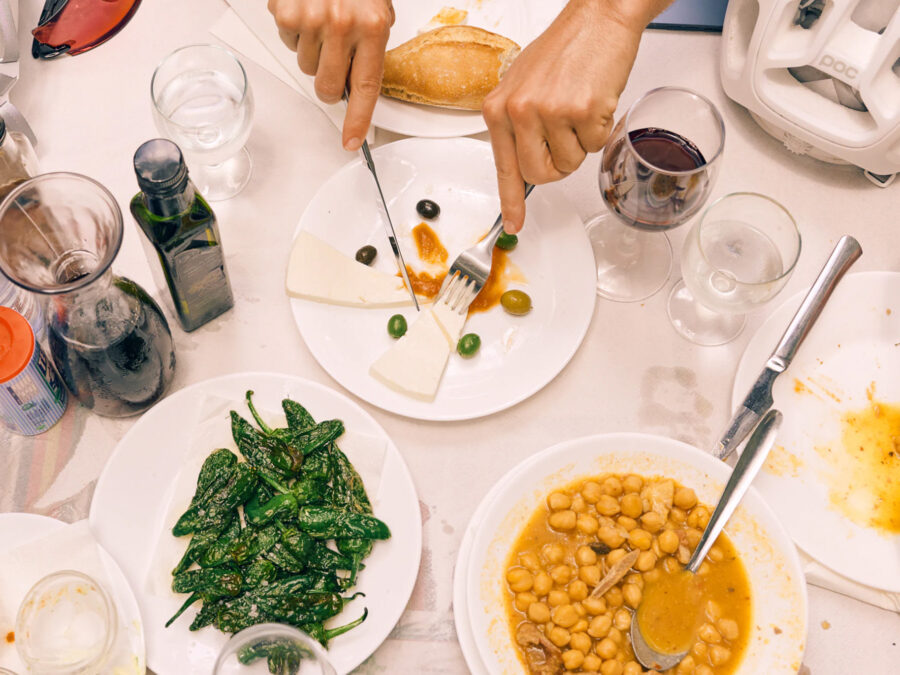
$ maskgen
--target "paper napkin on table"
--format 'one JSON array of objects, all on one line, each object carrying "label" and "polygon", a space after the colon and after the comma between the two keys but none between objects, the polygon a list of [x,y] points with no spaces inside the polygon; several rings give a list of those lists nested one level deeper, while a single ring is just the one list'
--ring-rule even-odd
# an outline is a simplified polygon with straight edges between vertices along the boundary
[{"label": "paper napkin on table", "polygon": [[[118,571],[111,568],[114,563],[107,553],[100,548],[90,531],[87,519],[73,524],[55,529],[46,536],[31,540],[13,549],[0,553],[0,630],[4,636],[14,629],[18,608],[33,585],[48,574],[64,570],[78,571],[92,578],[105,589],[116,606],[119,622],[117,638],[104,672],[113,675],[142,675],[146,672],[143,629],[138,619],[139,613],[124,579]],[[22,673],[28,671],[19,658],[15,645],[2,640],[0,644],[0,665]]]},{"label": "paper napkin on table", "polygon": [[816,561],[802,551],[798,549],[801,563],[807,582],[812,585],[827,589],[884,609],[900,613],[900,593],[893,593],[874,588],[851,580],[835,572]]}]

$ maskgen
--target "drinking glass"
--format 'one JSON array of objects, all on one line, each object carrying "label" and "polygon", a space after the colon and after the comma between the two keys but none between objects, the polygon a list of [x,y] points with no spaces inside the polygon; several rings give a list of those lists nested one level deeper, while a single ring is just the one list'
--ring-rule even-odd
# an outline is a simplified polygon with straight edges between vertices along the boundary
[{"label": "drinking glass", "polygon": [[151,93],[154,117],[159,132],[179,145],[189,164],[192,181],[208,200],[225,200],[238,194],[248,182],[252,171],[252,161],[245,145],[250,133],[253,111],[253,99],[245,70],[235,55],[220,46],[200,44],[182,47],[174,51],[157,66],[151,81]]},{"label": "drinking glass", "polygon": [[597,293],[613,301],[630,302],[645,299],[660,290],[670,275],[672,263],[671,245],[665,232],[684,223],[700,210],[707,199],[717,176],[725,135],[724,124],[716,107],[706,98],[688,89],[664,86],[647,92],[634,103],[613,130],[602,154],[599,175],[601,194],[609,210],[589,220],[586,225],[597,265]]},{"label": "drinking glass", "polygon": [[708,346],[725,344],[740,334],[746,322],[745,314],[765,304],[783,288],[793,272],[801,250],[801,237],[793,217],[781,204],[763,195],[745,192],[729,194],[712,203],[685,239],[681,260],[682,280],[676,283],[669,295],[668,312],[672,324],[681,335],[694,343]]},{"label": "drinking glass", "polygon": [[336,675],[336,671],[330,662],[323,647],[307,634],[291,626],[281,624],[269,623],[252,626],[233,635],[220,652],[212,675],[265,675],[271,673],[277,675]]}]

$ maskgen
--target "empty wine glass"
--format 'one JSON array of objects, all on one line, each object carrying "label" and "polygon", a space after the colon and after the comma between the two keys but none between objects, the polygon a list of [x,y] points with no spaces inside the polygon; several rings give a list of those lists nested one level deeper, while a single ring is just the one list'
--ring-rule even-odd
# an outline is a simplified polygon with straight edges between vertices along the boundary
[{"label": "empty wine glass", "polygon": [[233,635],[220,652],[212,675],[265,675],[270,673],[276,675],[336,675],[336,671],[330,662],[323,647],[307,634],[291,626],[273,623],[267,623],[249,627]]},{"label": "empty wine glass", "polygon": [[253,113],[253,99],[245,70],[236,56],[226,49],[213,45],[191,45],[175,50],[158,65],[152,77],[151,90],[154,118],[159,132],[179,145],[189,164],[192,181],[208,200],[222,200],[231,198],[240,192],[250,179],[252,163],[249,153],[244,146],[249,136]]},{"label": "empty wine glass", "polygon": [[591,219],[586,225],[597,265],[597,293],[609,299],[624,302],[642,300],[656,293],[668,279],[672,264],[671,245],[664,231],[679,226],[691,218],[706,202],[716,178],[724,144],[724,124],[716,107],[706,98],[688,89],[664,86],[647,92],[634,103],[613,130],[601,157],[599,179],[601,194],[609,210]]},{"label": "empty wine glass", "polygon": [[768,302],[784,287],[795,267],[801,248],[801,237],[793,217],[781,204],[766,196],[753,193],[732,193],[715,201],[692,228],[685,241],[681,260],[682,280],[676,283],[669,295],[668,312],[672,324],[681,335],[695,343],[709,346],[727,343],[741,332],[746,322],[745,314]]}]

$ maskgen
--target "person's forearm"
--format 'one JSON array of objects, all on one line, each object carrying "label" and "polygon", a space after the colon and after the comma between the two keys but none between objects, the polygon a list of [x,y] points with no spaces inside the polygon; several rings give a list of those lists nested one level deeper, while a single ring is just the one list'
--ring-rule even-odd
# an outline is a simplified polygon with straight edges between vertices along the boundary
[{"label": "person's forearm", "polygon": [[604,8],[608,17],[617,21],[633,30],[640,32],[660,13],[670,5],[675,0],[570,0],[570,4],[592,4]]}]

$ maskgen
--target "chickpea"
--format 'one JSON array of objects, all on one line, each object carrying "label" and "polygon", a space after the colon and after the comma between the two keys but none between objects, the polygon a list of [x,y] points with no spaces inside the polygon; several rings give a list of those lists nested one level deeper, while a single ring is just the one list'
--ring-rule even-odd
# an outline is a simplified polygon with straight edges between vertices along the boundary
[{"label": "chickpea", "polygon": [[553,564],[557,564],[561,562],[565,559],[566,552],[564,547],[560,543],[546,544],[542,549],[542,553],[547,562]]},{"label": "chickpea", "polygon": [[551,608],[569,604],[570,600],[568,593],[560,590],[551,590],[547,597],[547,603]]},{"label": "chickpea", "polygon": [[676,558],[681,565],[686,565],[689,561],[691,557],[691,552],[686,545],[679,545],[678,551],[676,553]]},{"label": "chickpea", "polygon": [[582,604],[588,612],[589,615],[595,616],[603,614],[607,609],[606,603],[603,598],[593,597],[583,599]]},{"label": "chickpea", "polygon": [[677,675],[692,675],[694,671],[695,665],[695,661],[691,655],[687,655],[678,665],[676,668]]},{"label": "chickpea", "polygon": [[659,546],[662,551],[669,554],[673,553],[678,550],[679,540],[678,535],[672,530],[667,529],[660,534],[658,538]]},{"label": "chickpea", "polygon": [[679,570],[681,566],[677,560],[673,557],[667,557],[664,562],[663,565],[666,571],[671,574]]},{"label": "chickpea", "polygon": [[694,672],[694,675],[714,675],[715,671],[708,665],[704,663],[700,663],[702,664],[698,664]]},{"label": "chickpea", "polygon": [[534,623],[545,623],[550,620],[551,616],[549,607],[544,602],[534,602],[528,607],[527,614],[528,618]]},{"label": "chickpea", "polygon": [[653,583],[657,581],[661,578],[662,574],[661,570],[658,567],[643,573],[643,579],[648,583]]},{"label": "chickpea", "polygon": [[652,535],[644,529],[637,528],[630,531],[628,535],[628,540],[632,547],[645,551],[650,549],[652,542]]},{"label": "chickpea", "polygon": [[554,584],[548,573],[542,570],[535,575],[532,590],[537,596],[542,597],[547,595]]},{"label": "chickpea", "polygon": [[514,606],[515,604],[516,609],[522,612],[527,612],[528,607],[534,602],[537,602],[537,598],[535,594],[530,592],[526,592],[522,593],[518,593],[515,597]]},{"label": "chickpea", "polygon": [[639,571],[645,572],[654,568],[657,561],[656,555],[651,551],[642,551],[639,555],[634,565],[634,568]]},{"label": "chickpea", "polygon": [[558,565],[552,568],[550,572],[550,576],[553,580],[555,582],[560,585],[566,585],[569,581],[572,575],[572,570],[568,565],[562,564],[563,565]]},{"label": "chickpea", "polygon": [[596,654],[605,660],[614,658],[618,651],[618,646],[614,641],[608,638],[603,638],[595,647]]},{"label": "chickpea", "polygon": [[707,561],[703,561],[697,571],[698,576],[705,576],[710,573],[712,569],[711,566]]},{"label": "chickpea", "polygon": [[588,629],[589,625],[588,621],[581,617],[576,624],[571,627],[570,632],[574,633],[579,632],[583,633]]},{"label": "chickpea", "polygon": [[531,572],[536,573],[540,571],[541,567],[539,558],[534,552],[523,552],[518,555],[520,565]]},{"label": "chickpea", "polygon": [[624,636],[622,632],[617,628],[614,625],[610,630],[607,636],[609,640],[610,639],[618,645],[622,645],[624,640]]},{"label": "chickpea", "polygon": [[697,503],[697,496],[693,489],[685,487],[678,487],[675,491],[673,501],[676,507],[686,510],[693,508]]},{"label": "chickpea", "polygon": [[738,624],[734,619],[722,618],[716,622],[716,626],[723,638],[729,641],[733,641],[738,637],[739,631]]},{"label": "chickpea", "polygon": [[626,609],[622,608],[615,613],[613,619],[613,625],[618,629],[622,631],[626,631],[630,628],[632,617],[631,612]]},{"label": "chickpea", "polygon": [[523,592],[531,590],[533,586],[533,576],[526,568],[511,568],[507,573],[507,581],[511,590],[515,592]]},{"label": "chickpea", "polygon": [[552,620],[559,626],[566,628],[570,628],[578,621],[579,617],[574,607],[570,604],[566,604],[555,608],[551,611]]},{"label": "chickpea", "polygon": [[722,637],[718,630],[710,623],[703,623],[698,630],[698,637],[708,644],[720,644]]},{"label": "chickpea", "polygon": [[642,590],[635,584],[628,583],[623,585],[623,596],[625,604],[634,609],[636,609],[640,603],[642,598]]},{"label": "chickpea", "polygon": [[[585,601],[589,593],[588,585],[582,579],[576,579],[570,583],[567,590],[570,598],[577,602]],[[587,608],[584,608],[585,614],[588,612]]]},{"label": "chickpea", "polygon": [[582,496],[587,503],[591,504],[595,504],[602,494],[601,487],[596,481],[588,481],[583,485],[581,492]]},{"label": "chickpea", "polygon": [[575,528],[576,522],[576,513],[571,510],[563,510],[552,513],[548,519],[549,526],[559,531],[569,531]]},{"label": "chickpea", "polygon": [[592,565],[597,563],[597,553],[589,546],[580,546],[575,553],[575,559],[578,565]]},{"label": "chickpea", "polygon": [[627,555],[627,551],[621,548],[617,548],[609,552],[611,553],[607,554],[606,563],[611,566],[619,562],[623,558]]},{"label": "chickpea", "polygon": [[612,625],[612,619],[607,615],[601,615],[599,616],[595,616],[591,622],[587,631],[588,635],[595,638],[603,638],[607,636]]},{"label": "chickpea", "polygon": [[707,617],[711,622],[715,622],[722,617],[722,609],[720,605],[716,601],[712,600],[708,600],[706,604],[705,611]]},{"label": "chickpea", "polygon": [[661,514],[654,511],[648,511],[639,518],[644,529],[651,533],[656,533],[661,529],[664,524],[664,520]]},{"label": "chickpea", "polygon": [[709,511],[706,507],[701,506],[694,510],[698,512],[698,527],[701,529],[705,529],[707,526],[711,515]]},{"label": "chickpea", "polygon": [[575,649],[571,649],[563,652],[562,656],[563,664],[567,670],[572,671],[580,669],[584,661],[584,654],[580,651]]},{"label": "chickpea", "polygon": [[567,509],[571,506],[572,500],[567,494],[560,492],[553,492],[548,496],[547,501],[549,508],[555,511]]},{"label": "chickpea", "polygon": [[618,500],[614,497],[603,493],[596,503],[596,509],[599,514],[606,516],[610,516],[618,514],[620,511],[620,505]]},{"label": "chickpea", "polygon": [[570,639],[569,646],[574,649],[577,649],[585,655],[590,652],[592,645],[592,641],[586,632],[573,632]]},{"label": "chickpea", "polygon": [[726,647],[719,645],[712,645],[709,650],[709,661],[714,666],[718,666],[723,664],[729,660],[731,656],[731,651]]},{"label": "chickpea", "polygon": [[597,531],[597,536],[600,541],[611,549],[615,549],[622,545],[625,539],[623,535],[617,530],[609,526],[603,526]]},{"label": "chickpea", "polygon": [[602,491],[605,494],[614,497],[619,497],[623,492],[622,482],[616,476],[611,476],[606,478],[601,485]]},{"label": "chickpea", "polygon": [[691,550],[695,549],[700,540],[702,536],[702,532],[698,529],[690,528],[685,531],[685,537],[687,545]]},{"label": "chickpea", "polygon": [[686,521],[687,515],[685,511],[677,507],[675,507],[669,510],[669,520],[677,526],[682,524]]},{"label": "chickpea", "polygon": [[623,675],[642,675],[643,669],[640,664],[635,661],[628,661],[624,666]]},{"label": "chickpea", "polygon": [[708,559],[713,562],[721,562],[724,558],[724,553],[722,549],[715,545],[710,548],[710,549],[707,555]]},{"label": "chickpea", "polygon": [[585,672],[598,672],[601,666],[603,660],[594,654],[588,654],[585,658],[584,662],[582,667]]},{"label": "chickpea", "polygon": [[694,643],[691,649],[691,653],[698,661],[702,661],[706,660],[708,652],[708,645],[704,642],[698,641]]},{"label": "chickpea", "polygon": [[617,524],[621,527],[625,529],[626,531],[630,531],[637,528],[637,521],[629,516],[623,516],[625,515],[617,517]]},{"label": "chickpea", "polygon": [[609,607],[619,607],[623,604],[624,598],[621,590],[618,586],[614,586],[605,593],[604,597]]},{"label": "chickpea", "polygon": [[588,566],[583,566],[578,569],[578,578],[588,586],[592,588],[601,582],[601,571],[599,565],[586,565]]},{"label": "chickpea", "polygon": [[601,675],[622,675],[623,671],[623,664],[617,660],[609,660],[602,663],[600,670]]},{"label": "chickpea", "polygon": [[643,485],[643,478],[637,475],[628,475],[623,481],[623,489],[629,493],[639,492]]},{"label": "chickpea", "polygon": [[572,503],[570,509],[579,514],[583,513],[587,510],[588,506],[581,494],[576,494],[572,499]]},{"label": "chickpea", "polygon": [[623,495],[620,501],[620,507],[623,514],[632,518],[638,518],[643,512],[643,503],[641,497],[635,493],[630,493]]},{"label": "chickpea", "polygon": [[570,638],[570,632],[566,629],[555,625],[547,634],[548,639],[555,645],[558,647],[563,647],[569,644]]},{"label": "chickpea", "polygon": [[644,580],[640,572],[633,572],[624,576],[624,584],[632,584],[636,585],[639,589],[643,589],[644,584]]},{"label": "chickpea", "polygon": [[576,526],[579,532],[583,534],[590,535],[595,534],[599,528],[599,522],[594,516],[587,514],[579,514],[576,521]]}]

